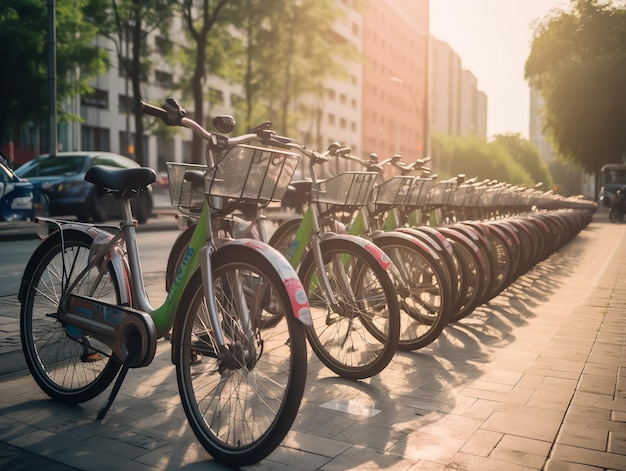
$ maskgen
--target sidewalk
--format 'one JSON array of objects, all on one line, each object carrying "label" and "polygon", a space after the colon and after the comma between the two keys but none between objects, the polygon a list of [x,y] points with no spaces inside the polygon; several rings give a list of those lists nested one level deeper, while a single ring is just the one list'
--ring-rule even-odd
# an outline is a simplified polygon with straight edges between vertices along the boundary
[{"label": "sidewalk", "polygon": [[[626,470],[626,226],[610,224],[601,212],[590,226],[565,247],[527,273],[488,305],[479,308],[468,318],[447,328],[435,344],[418,352],[399,353],[381,374],[364,382],[348,382],[333,376],[313,355],[310,360],[307,388],[296,422],[283,444],[253,470],[323,470],[372,469],[399,470],[575,470]],[[154,363],[148,367],[131,371],[107,417],[100,423],[94,419],[106,395],[79,406],[68,406],[49,401],[26,372],[0,376],[0,469],[34,469],[38,464],[49,470],[165,470],[226,469],[212,460],[194,438],[182,411],[167,343],[161,340]],[[161,283],[147,287],[154,304],[163,296]],[[10,308],[1,298],[0,309]],[[17,339],[15,331],[6,336]]]}]

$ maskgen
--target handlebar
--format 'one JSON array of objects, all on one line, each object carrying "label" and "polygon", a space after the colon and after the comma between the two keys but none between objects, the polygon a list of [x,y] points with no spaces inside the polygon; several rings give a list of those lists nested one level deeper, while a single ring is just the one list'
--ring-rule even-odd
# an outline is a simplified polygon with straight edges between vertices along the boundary
[{"label": "handlebar", "polygon": [[286,148],[291,141],[290,138],[276,135],[274,131],[270,129],[272,122],[266,122],[254,128],[251,132],[234,137],[229,137],[210,132],[195,121],[186,117],[186,112],[178,102],[172,98],[168,98],[162,107],[158,107],[142,101],[139,104],[139,112],[161,119],[163,123],[169,126],[182,126],[190,129],[208,142],[208,146],[212,149],[221,150],[233,147],[240,144],[244,144],[252,141],[256,141],[268,146],[282,147]]}]

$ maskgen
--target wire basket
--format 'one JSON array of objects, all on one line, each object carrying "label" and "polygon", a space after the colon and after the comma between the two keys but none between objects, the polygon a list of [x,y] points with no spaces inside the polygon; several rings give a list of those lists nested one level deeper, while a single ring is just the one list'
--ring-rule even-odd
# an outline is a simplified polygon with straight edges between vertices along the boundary
[{"label": "wire basket", "polygon": [[495,206],[496,199],[501,190],[490,188],[486,188],[481,192],[479,200],[479,206],[485,208],[490,208]]},{"label": "wire basket", "polygon": [[415,177],[405,176],[395,176],[384,182],[374,187],[374,188],[371,194],[371,200],[375,205],[377,210],[382,210],[388,208],[404,206],[408,197],[410,196],[415,179]]},{"label": "wire basket", "polygon": [[[216,155],[216,165],[206,173],[205,182],[205,193],[214,197],[227,198],[244,202],[252,202],[262,205],[266,205],[273,201],[281,201],[297,167],[300,155],[280,150],[244,145],[238,145]],[[210,205],[215,198],[209,198]]]},{"label": "wire basket", "polygon": [[166,162],[169,182],[170,201],[173,206],[186,210],[201,209],[204,203],[205,198],[204,189],[204,176],[207,169],[206,165],[184,163]]},{"label": "wire basket", "polygon": [[420,208],[426,205],[428,202],[429,195],[433,185],[433,179],[427,178],[415,177],[414,181],[404,206],[406,210],[411,210]]},{"label": "wire basket", "polygon": [[317,203],[324,203],[336,210],[362,207],[369,202],[372,190],[376,182],[377,172],[346,172],[321,182],[312,185],[311,192],[311,201]]},{"label": "wire basket", "polygon": [[452,202],[452,206],[458,208],[468,206],[470,202],[475,191],[475,187],[468,185],[461,185],[456,188]]},{"label": "wire basket", "polygon": [[456,180],[447,180],[436,184],[432,187],[429,193],[427,205],[433,207],[449,206],[453,199],[457,184]]}]

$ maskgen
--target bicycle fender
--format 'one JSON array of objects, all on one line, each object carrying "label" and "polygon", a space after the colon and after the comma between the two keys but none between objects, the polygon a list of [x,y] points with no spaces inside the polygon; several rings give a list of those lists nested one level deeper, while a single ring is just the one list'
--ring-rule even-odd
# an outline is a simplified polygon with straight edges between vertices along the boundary
[{"label": "bicycle fender", "polygon": [[[23,303],[25,294],[37,266],[45,253],[56,243],[54,239],[61,230],[65,234],[71,234],[71,230],[87,234],[92,240],[96,242],[101,246],[113,236],[110,233],[94,226],[81,225],[77,224],[68,224],[60,226],[58,230],[46,237],[33,253],[28,261],[23,274],[18,295],[18,300]],[[120,285],[120,300],[122,304],[131,305],[131,299],[130,282],[128,274],[127,265],[123,253],[118,244],[105,256],[105,260],[109,261]],[[95,252],[91,252],[90,257],[95,255]],[[90,249],[93,251],[94,247]]]},{"label": "bicycle fender", "polygon": [[251,248],[259,252],[275,269],[287,290],[294,316],[304,324],[310,326],[312,325],[312,317],[306,293],[296,272],[283,255],[279,251],[267,244],[259,240],[253,239],[229,239],[220,244],[220,247],[231,246],[243,246]]},{"label": "bicycle fender", "polygon": [[379,264],[384,270],[388,270],[392,265],[392,261],[385,252],[372,241],[361,237],[345,234],[328,233],[321,236],[323,240],[341,239],[348,240],[359,245],[365,249],[377,260]]}]

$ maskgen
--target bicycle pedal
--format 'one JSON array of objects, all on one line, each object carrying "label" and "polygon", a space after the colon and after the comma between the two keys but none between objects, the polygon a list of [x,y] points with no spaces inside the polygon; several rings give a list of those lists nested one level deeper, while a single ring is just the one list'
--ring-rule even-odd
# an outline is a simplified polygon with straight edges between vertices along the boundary
[{"label": "bicycle pedal", "polygon": [[81,355],[81,361],[85,363],[90,363],[95,362],[101,360],[101,357],[99,353],[95,352],[93,353],[85,353]]}]

